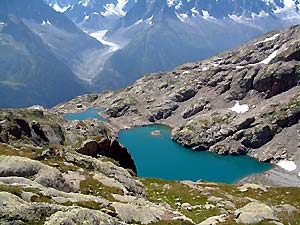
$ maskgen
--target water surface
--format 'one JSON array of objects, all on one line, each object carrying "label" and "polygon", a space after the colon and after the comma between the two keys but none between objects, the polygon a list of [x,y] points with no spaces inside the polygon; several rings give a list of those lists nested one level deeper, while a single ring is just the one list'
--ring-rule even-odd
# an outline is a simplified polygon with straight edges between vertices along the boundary
[{"label": "water surface", "polygon": [[[152,177],[173,180],[191,180],[196,181],[200,179],[211,181],[229,183],[233,183],[245,177],[254,173],[261,173],[271,168],[272,164],[261,163],[247,156],[223,156],[204,151],[198,152],[185,148],[171,140],[169,127],[161,125],[150,125],[152,126],[139,127],[127,130],[123,130],[119,132],[119,141],[128,148],[136,164],[139,176],[144,177]],[[156,130],[160,130],[161,134],[160,136],[152,136],[151,133]]]},{"label": "water surface", "polygon": [[90,108],[86,110],[86,111],[78,113],[70,113],[65,115],[64,118],[68,120],[84,120],[94,118],[98,119],[102,121],[106,121],[107,120],[97,113],[102,112],[106,110],[104,108],[98,109],[94,108]]}]

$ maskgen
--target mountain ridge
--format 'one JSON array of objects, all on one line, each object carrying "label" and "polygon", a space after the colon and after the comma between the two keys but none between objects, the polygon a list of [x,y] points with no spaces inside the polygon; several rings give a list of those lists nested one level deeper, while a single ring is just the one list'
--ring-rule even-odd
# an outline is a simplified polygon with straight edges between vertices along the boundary
[{"label": "mountain ridge", "polygon": [[74,76],[67,66],[60,62],[44,42],[27,27],[24,23],[14,16],[0,16],[1,20],[5,21],[0,34],[2,41],[0,45],[2,50],[1,59],[2,63],[1,68],[1,95],[3,98],[1,102],[1,107],[24,107],[36,104],[43,104],[50,107],[66,99],[70,99],[76,95],[85,92],[78,81],[74,80]]},{"label": "mountain ridge", "polygon": [[[263,34],[264,32],[289,26],[300,22],[299,7],[299,1],[294,1],[290,2],[276,1],[272,3],[260,0],[255,1],[250,4],[244,1],[227,1],[221,3],[217,1],[175,1],[171,4],[166,1],[152,1],[140,0],[131,9],[112,26],[106,34],[105,38],[126,43],[125,47],[117,51],[108,58],[101,70],[95,77],[92,82],[94,85],[94,90],[108,90],[101,82],[105,79],[106,74],[109,74],[109,89],[122,88],[138,79],[141,75],[149,73],[167,71],[182,63],[201,60],[225,50],[246,42]],[[115,81],[121,79],[119,86]],[[162,36],[163,40],[156,41]]]}]

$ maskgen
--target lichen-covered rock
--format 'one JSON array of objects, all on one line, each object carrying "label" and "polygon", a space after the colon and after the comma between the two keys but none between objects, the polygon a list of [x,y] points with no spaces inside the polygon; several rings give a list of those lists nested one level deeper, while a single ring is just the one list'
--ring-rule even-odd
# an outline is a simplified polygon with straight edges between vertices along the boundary
[{"label": "lichen-covered rock", "polygon": [[72,225],[83,224],[97,225],[101,224],[106,225],[114,225],[125,224],[120,222],[117,219],[110,216],[99,211],[91,210],[80,208],[75,208],[77,209],[73,209],[63,212],[64,211],[59,211],[53,214],[49,217],[45,223],[45,225],[64,224]]},{"label": "lichen-covered rock", "polygon": [[269,206],[263,203],[257,202],[252,202],[235,211],[236,219],[237,223],[250,224],[254,224],[259,223],[266,220],[278,220],[278,219],[275,215],[274,210]]},{"label": "lichen-covered rock", "polygon": [[198,90],[192,87],[183,87],[181,88],[175,93],[170,96],[171,99],[175,101],[182,102],[186,101],[190,99],[196,95],[198,91]]},{"label": "lichen-covered rock", "polygon": [[200,102],[195,102],[197,103],[192,104],[184,110],[181,114],[182,118],[186,119],[190,117],[195,115],[203,110],[205,106],[210,102],[204,99],[199,99],[198,101]]},{"label": "lichen-covered rock", "polygon": [[63,177],[59,170],[55,168],[49,166],[37,161],[22,157],[16,156],[0,156],[0,176],[3,177],[15,176],[22,177],[30,178],[36,182],[46,187],[51,187],[66,191],[72,191],[72,184],[68,183]]},{"label": "lichen-covered rock", "polygon": [[66,156],[66,160],[70,162],[74,162],[77,164],[81,164],[89,168],[92,168],[94,171],[99,172],[107,176],[108,177],[115,179],[117,182],[121,184],[126,188],[127,192],[133,195],[144,196],[146,195],[145,190],[145,189],[142,183],[134,179],[126,169],[117,166],[110,162],[105,162],[98,159],[82,155],[77,153],[78,154],[72,153],[67,153]]},{"label": "lichen-covered rock", "polygon": [[208,218],[204,221],[203,221],[198,225],[215,225],[226,222],[226,219],[228,216],[224,214],[222,214],[222,215],[210,217]]},{"label": "lichen-covered rock", "polygon": [[150,116],[148,116],[148,120],[151,122],[154,122],[160,120],[165,119],[171,116],[178,107],[179,107],[177,103],[171,100],[167,100],[159,104],[150,112]]},{"label": "lichen-covered rock", "polygon": [[37,223],[41,223],[45,216],[49,216],[59,210],[64,210],[67,208],[63,206],[54,205],[46,203],[29,203],[14,195],[10,193],[4,192],[0,192],[0,223],[4,225],[9,224],[20,224]]},{"label": "lichen-covered rock", "polygon": [[158,222],[160,220],[172,220],[172,218],[175,218],[182,215],[181,213],[170,210],[170,208],[166,208],[165,206],[159,205],[146,201],[142,199],[138,199],[137,201],[129,203],[112,203],[112,205],[115,209],[119,217],[124,221],[129,223],[134,222],[138,222],[142,224],[146,224]]}]

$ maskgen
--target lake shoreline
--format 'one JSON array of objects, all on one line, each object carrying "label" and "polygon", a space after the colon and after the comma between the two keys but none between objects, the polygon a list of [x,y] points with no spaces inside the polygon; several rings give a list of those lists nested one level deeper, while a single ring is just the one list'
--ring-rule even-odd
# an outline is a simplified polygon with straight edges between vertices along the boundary
[{"label": "lake shoreline", "polygon": [[[104,122],[109,128],[113,130],[113,135],[117,138],[119,138],[119,132],[123,130],[133,129],[133,128],[149,126],[150,125],[157,125],[155,124],[163,125],[169,127],[170,131],[170,133],[173,128],[168,122],[166,123],[163,122],[159,123],[143,122],[142,123],[139,121],[134,123],[130,123],[130,126],[121,124],[116,125],[116,121],[112,118],[108,117],[105,113],[101,113],[101,117],[102,115],[107,121]],[[254,173],[248,176],[238,180],[235,183],[237,184],[250,182],[254,181],[260,183],[266,184],[271,186],[275,186],[279,184],[275,183],[277,182],[281,183],[279,178],[274,178],[275,182],[273,183],[268,183],[263,181],[260,177],[266,176],[270,176],[270,174],[272,175],[275,170],[277,174],[280,174],[277,176],[285,176],[286,172],[275,164],[274,163],[270,163],[273,167],[263,173]],[[67,110],[63,112],[65,113],[61,113],[59,114],[64,115],[68,112],[84,111],[84,109],[87,109],[91,107],[95,107],[92,105],[84,106],[84,108],[82,109],[77,109]],[[256,160],[256,158],[250,155],[247,155],[250,157]],[[294,186],[298,186],[298,185],[297,181]],[[190,148],[189,149],[189,150],[194,151],[196,151]],[[256,178],[259,177],[258,179]]]}]

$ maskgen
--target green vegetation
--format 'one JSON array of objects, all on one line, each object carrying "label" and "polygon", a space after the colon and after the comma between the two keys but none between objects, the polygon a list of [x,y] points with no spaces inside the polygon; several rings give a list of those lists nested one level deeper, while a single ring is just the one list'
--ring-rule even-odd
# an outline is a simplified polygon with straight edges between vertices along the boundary
[{"label": "green vegetation", "polygon": [[[231,185],[212,183],[199,183],[192,188],[182,183],[174,181],[168,181],[157,179],[150,179],[141,179],[147,190],[148,200],[159,203],[167,202],[173,209],[176,209],[197,223],[202,221],[209,217],[223,214],[219,209],[230,211],[243,207],[248,203],[250,203],[250,199],[254,199],[271,206],[278,207],[284,204],[288,204],[299,209],[300,205],[300,189],[296,187],[278,187],[268,188],[267,191],[249,188],[248,191],[241,192],[236,185]],[[297,224],[300,219],[300,212],[298,211],[290,213],[282,211],[284,212],[276,212],[276,214],[284,224]],[[208,198],[212,196],[221,198],[220,204],[223,204],[222,207],[214,207],[207,209],[199,207],[193,208],[193,206],[217,205],[217,203],[209,202]],[[225,224],[237,224],[234,219],[234,215],[230,215]],[[179,203],[188,203],[191,205],[192,209],[188,210],[180,207]],[[160,225],[173,224],[168,221],[161,221],[158,223],[154,223]],[[222,203],[227,201],[232,203],[235,207],[233,208]],[[259,224],[268,225],[267,221]],[[179,221],[174,224],[181,224]]]},{"label": "green vegetation", "polygon": [[86,180],[80,182],[80,189],[81,193],[90,195],[99,196],[100,196],[108,200],[114,201],[112,194],[118,194],[123,195],[123,191],[117,188],[113,187],[109,187],[102,184],[102,183],[95,179],[90,175],[86,175]]},{"label": "green vegetation", "polygon": [[294,97],[288,102],[283,104],[276,104],[272,105],[272,111],[270,112],[271,113],[263,116],[267,117],[270,122],[274,122],[282,120],[287,118],[288,116],[289,118],[288,114],[292,113],[297,113],[300,109],[300,95],[298,95]]},{"label": "green vegetation", "polygon": [[36,147],[29,145],[28,146],[20,143],[13,146],[4,143],[0,143],[0,155],[14,156],[18,156],[25,157],[33,159],[37,157],[44,149],[45,148],[37,147]]},{"label": "green vegetation", "polygon": [[198,223],[204,220],[209,217],[219,215],[220,213],[219,209],[215,208],[209,209],[202,208],[198,208],[190,210],[185,209],[181,209],[180,206],[183,203],[188,203],[192,206],[202,206],[206,204],[208,196],[200,194],[198,190],[189,188],[189,187],[179,182],[173,181],[168,181],[157,179],[141,179],[146,188],[147,192],[148,200],[159,203],[164,202],[168,203],[172,208],[178,210],[185,215],[193,220],[194,222]]}]

